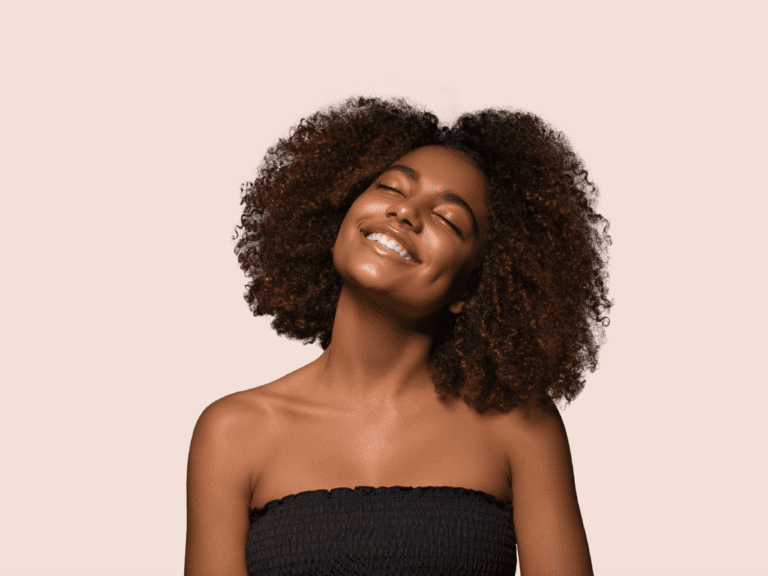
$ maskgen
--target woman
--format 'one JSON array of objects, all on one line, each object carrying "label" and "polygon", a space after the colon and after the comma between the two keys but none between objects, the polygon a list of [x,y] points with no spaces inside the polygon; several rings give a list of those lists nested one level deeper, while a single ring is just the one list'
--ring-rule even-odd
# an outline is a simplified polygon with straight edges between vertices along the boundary
[{"label": "woman", "polygon": [[566,431],[554,400],[575,398],[583,387],[585,368],[594,371],[608,309],[605,249],[610,242],[604,218],[595,212],[596,189],[565,138],[534,115],[495,109],[462,116],[452,128],[440,127],[436,117],[401,101],[358,98],[305,119],[269,151],[256,179],[244,188],[243,234],[236,247],[241,267],[251,279],[245,297],[255,315],[269,314],[276,332],[310,343],[319,340],[325,352],[315,361],[274,382],[227,396],[206,407],[194,429],[189,458],[186,575],[323,574],[515,574],[517,547],[522,575],[593,573],[578,503]]}]

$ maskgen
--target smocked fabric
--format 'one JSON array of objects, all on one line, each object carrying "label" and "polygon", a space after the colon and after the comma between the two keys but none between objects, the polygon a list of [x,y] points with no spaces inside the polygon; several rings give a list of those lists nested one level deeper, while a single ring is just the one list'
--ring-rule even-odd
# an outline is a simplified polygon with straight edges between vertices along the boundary
[{"label": "smocked fabric", "polygon": [[246,561],[249,576],[348,575],[393,576],[426,575],[459,576],[514,575],[516,568],[516,541],[512,519],[512,505],[484,492],[460,487],[382,487],[358,486],[300,492],[267,502],[263,507],[250,510],[251,526],[246,547]]}]

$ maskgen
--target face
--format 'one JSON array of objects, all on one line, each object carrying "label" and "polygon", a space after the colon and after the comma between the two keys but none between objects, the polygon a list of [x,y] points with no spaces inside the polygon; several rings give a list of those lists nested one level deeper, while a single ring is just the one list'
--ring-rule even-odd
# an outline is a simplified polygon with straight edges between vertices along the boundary
[{"label": "face", "polygon": [[364,289],[385,303],[410,316],[426,316],[447,307],[450,312],[459,313],[463,307],[463,296],[469,276],[482,257],[488,233],[488,211],[485,182],[482,173],[474,167],[463,153],[439,146],[428,146],[414,150],[398,160],[378,177],[375,182],[356,199],[345,216],[333,249],[334,264],[346,285]]}]

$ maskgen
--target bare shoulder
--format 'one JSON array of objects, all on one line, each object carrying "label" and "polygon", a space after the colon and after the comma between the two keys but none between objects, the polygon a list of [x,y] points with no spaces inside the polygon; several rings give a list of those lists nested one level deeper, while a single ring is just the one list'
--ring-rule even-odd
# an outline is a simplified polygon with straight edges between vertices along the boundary
[{"label": "bare shoulder", "polygon": [[542,407],[532,403],[509,412],[499,419],[499,429],[508,453],[513,482],[516,475],[518,479],[525,469],[532,465],[538,465],[545,461],[560,463],[560,471],[572,479],[572,467],[570,446],[565,426],[558,408],[550,398]]},{"label": "bare shoulder", "polygon": [[569,574],[593,576],[588,543],[577,497],[571,453],[564,423],[557,406],[551,401],[543,406],[530,405],[509,413],[504,423],[506,430],[511,469],[515,532],[517,536],[521,573],[535,575],[550,573],[545,567],[554,563],[567,569]]},{"label": "bare shoulder", "polygon": [[246,569],[243,554],[249,529],[249,513],[252,490],[259,470],[253,463],[260,461],[259,442],[259,431],[264,424],[263,412],[254,396],[246,392],[231,394],[215,401],[203,410],[195,426],[190,446],[187,479],[187,541],[185,561],[185,576],[246,575]]},{"label": "bare shoulder", "polygon": [[203,410],[195,426],[192,439],[192,447],[206,446],[209,451],[223,458],[229,455],[242,469],[242,473],[247,475],[248,488],[252,491],[260,473],[260,467],[263,463],[263,456],[267,442],[271,412],[262,392],[257,388],[229,394],[215,401]]},{"label": "bare shoulder", "polygon": [[273,381],[254,388],[236,392],[223,397],[210,404],[201,414],[196,427],[211,432],[214,437],[228,437],[232,443],[239,439],[243,442],[256,440],[256,444],[249,446],[248,452],[252,454],[258,451],[258,447],[265,444],[266,434],[274,428],[274,423],[285,403],[298,395],[297,390],[310,373],[312,363]]},{"label": "bare shoulder", "polygon": [[556,405],[551,399],[547,399],[543,406],[530,402],[526,406],[514,409],[499,419],[506,432],[516,436],[526,437],[546,435],[552,435],[557,436],[565,434],[565,426],[559,410]]},{"label": "bare shoulder", "polygon": [[210,431],[216,431],[220,434],[231,436],[246,435],[262,422],[265,415],[265,405],[257,388],[233,393],[218,399],[205,408],[198,420],[196,430],[200,427]]}]

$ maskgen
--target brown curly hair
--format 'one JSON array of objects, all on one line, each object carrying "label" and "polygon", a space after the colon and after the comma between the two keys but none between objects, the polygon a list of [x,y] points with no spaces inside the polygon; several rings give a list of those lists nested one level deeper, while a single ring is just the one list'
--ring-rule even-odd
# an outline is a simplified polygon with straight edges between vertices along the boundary
[{"label": "brown curly hair", "polygon": [[353,98],[301,120],[286,137],[269,149],[254,181],[241,186],[241,203],[245,205],[239,228],[244,231],[235,248],[240,266],[250,280],[244,296],[253,314],[274,316],[271,325],[278,333],[310,344],[319,339],[323,351],[330,345],[336,306],[341,292],[341,279],[334,267],[331,250],[343,219],[354,200],[393,162],[416,148],[436,144],[464,152],[486,177],[490,200],[488,247],[470,280],[470,299],[461,315],[446,314],[430,350],[429,367],[439,399],[460,398],[478,413],[498,412],[565,399],[568,404],[584,389],[584,370],[595,371],[612,301],[607,298],[608,220],[596,213],[597,189],[564,135],[530,112],[490,109],[461,116],[452,127],[439,126],[437,117],[401,99]]}]

